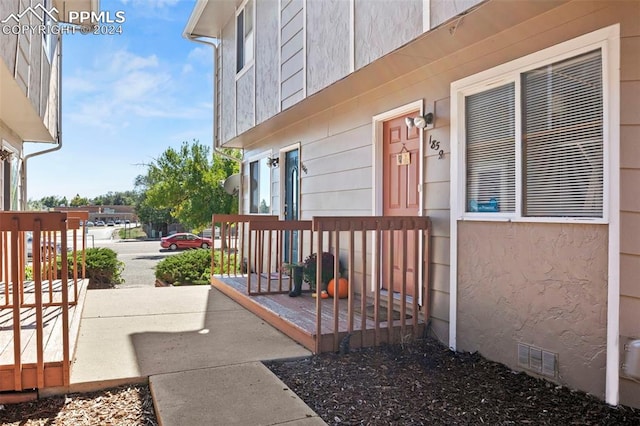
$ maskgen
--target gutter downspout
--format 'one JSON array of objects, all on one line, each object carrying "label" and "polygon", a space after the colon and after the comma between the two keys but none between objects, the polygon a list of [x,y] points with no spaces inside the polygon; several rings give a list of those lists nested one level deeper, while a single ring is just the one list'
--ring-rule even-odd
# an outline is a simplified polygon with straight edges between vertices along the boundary
[{"label": "gutter downspout", "polygon": [[[237,162],[240,166],[240,174],[242,177],[243,171],[243,160],[230,156],[222,151],[219,145],[219,136],[217,119],[218,105],[217,99],[219,91],[218,83],[219,79],[219,69],[217,61],[218,47],[216,43],[220,39],[205,40],[201,39],[205,36],[199,36],[184,32],[183,36],[191,41],[207,45],[213,47],[214,77],[213,114],[213,147],[214,153],[219,155],[229,160]],[[242,211],[243,179],[240,180],[239,210],[240,214]]]},{"label": "gutter downspout", "polygon": [[56,134],[57,144],[55,147],[32,153],[25,156],[23,160],[23,164],[21,176],[22,184],[22,201],[21,210],[26,211],[27,209],[27,160],[40,155],[46,154],[60,150],[62,147],[62,35],[58,35],[58,50],[57,54],[58,72],[57,78],[58,84],[57,115],[57,136]]}]

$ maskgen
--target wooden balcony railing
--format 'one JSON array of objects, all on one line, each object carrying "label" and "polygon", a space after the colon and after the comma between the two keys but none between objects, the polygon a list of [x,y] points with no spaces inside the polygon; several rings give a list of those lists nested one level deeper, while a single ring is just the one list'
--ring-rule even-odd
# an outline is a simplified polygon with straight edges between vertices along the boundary
[{"label": "wooden balcony railing", "polygon": [[[224,228],[223,218],[229,229],[236,229],[232,240],[224,243],[221,257],[228,260],[219,277],[233,277],[232,284],[237,290],[243,289],[248,296],[260,296],[252,306],[267,302],[277,318],[273,323],[279,327],[283,324],[282,319],[289,315],[288,321],[303,323],[314,340],[312,346],[307,341],[303,344],[316,352],[338,350],[345,339],[354,347],[372,346],[414,338],[425,330],[428,303],[430,219],[425,217],[314,217],[312,221],[279,221],[273,216],[215,216]],[[329,258],[337,259],[329,276],[346,278],[348,285],[348,297],[324,299],[321,293],[327,285],[321,255],[316,256],[316,288],[312,307],[307,307],[310,297],[295,301],[279,298],[292,290],[292,281],[286,264],[301,263],[313,253],[329,253]],[[301,336],[300,332],[291,332],[291,336]],[[273,296],[273,300],[264,299],[263,296]],[[310,312],[313,318],[306,318]]]},{"label": "wooden balcony railing", "polygon": [[[0,390],[21,390],[27,388],[44,388],[47,380],[49,385],[68,385],[70,364],[69,308],[79,303],[79,279],[85,278],[84,259],[84,230],[79,221],[86,223],[88,212],[24,212],[6,211],[0,213],[0,275],[2,282],[0,289],[0,312],[2,316],[2,330],[0,352],[0,368],[6,373],[7,368],[13,371],[11,375],[3,376]],[[56,361],[56,374],[46,373],[45,349],[61,355],[61,359]],[[59,324],[56,334],[61,339],[51,337],[51,324]],[[61,347],[47,348],[54,341],[60,341]],[[60,383],[50,380],[53,376],[60,377]],[[81,241],[78,242],[78,229],[82,229]],[[35,379],[30,379],[28,372],[35,372]],[[8,367],[5,361],[10,358],[14,361]],[[69,245],[68,232],[73,236]],[[12,347],[13,357],[7,356]],[[30,334],[33,330],[35,324],[35,337]],[[12,330],[12,334],[5,334],[7,330]],[[69,264],[69,255],[73,258]],[[37,353],[30,353],[31,348]]]}]

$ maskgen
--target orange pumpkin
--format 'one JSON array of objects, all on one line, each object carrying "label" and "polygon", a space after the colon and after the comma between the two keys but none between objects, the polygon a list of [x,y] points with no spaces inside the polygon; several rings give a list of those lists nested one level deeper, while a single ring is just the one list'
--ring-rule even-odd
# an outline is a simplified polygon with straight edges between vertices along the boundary
[{"label": "orange pumpkin", "polygon": [[[338,278],[338,298],[348,298],[348,280],[345,278]],[[335,283],[334,279],[331,279],[327,286],[327,290],[330,296],[334,297],[335,290],[334,292]]]}]

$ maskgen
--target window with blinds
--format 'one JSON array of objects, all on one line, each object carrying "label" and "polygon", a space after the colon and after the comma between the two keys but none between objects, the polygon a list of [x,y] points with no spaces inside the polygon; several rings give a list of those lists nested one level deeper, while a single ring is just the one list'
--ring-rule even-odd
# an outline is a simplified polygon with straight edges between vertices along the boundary
[{"label": "window with blinds", "polygon": [[[465,96],[466,212],[491,213],[519,213],[523,216],[538,217],[594,218],[603,217],[604,183],[603,87],[601,50],[589,53],[517,74],[520,86],[517,91],[515,82]],[[522,128],[515,129],[519,117]],[[515,191],[520,181],[521,194]],[[522,170],[521,176],[516,175],[516,170]]]},{"label": "window with blinds", "polygon": [[515,212],[515,85],[513,83],[466,97],[465,104],[467,118],[465,132],[466,136],[467,184],[466,204],[468,212]]},{"label": "window with blinds", "polygon": [[603,217],[603,115],[602,66],[600,52],[597,51],[522,74],[523,109],[523,143],[524,165],[523,187],[524,191],[523,214],[527,216]]}]

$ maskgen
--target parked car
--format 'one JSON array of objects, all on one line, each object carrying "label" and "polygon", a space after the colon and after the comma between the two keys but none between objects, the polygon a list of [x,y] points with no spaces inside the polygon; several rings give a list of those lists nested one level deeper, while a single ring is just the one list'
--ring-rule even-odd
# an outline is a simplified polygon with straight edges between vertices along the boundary
[{"label": "parked car", "polygon": [[[49,243],[49,248],[47,251],[47,246],[44,241],[41,240],[41,256],[43,258],[49,254],[57,253],[61,253],[62,246],[59,240],[55,245],[51,240]],[[29,259],[33,257],[33,234],[30,232],[26,232],[26,240],[27,256]],[[68,246],[66,251],[71,251],[73,247]]]},{"label": "parked car", "polygon": [[95,226],[104,226],[106,225],[104,221],[99,220],[95,222]]},{"label": "parked car", "polygon": [[106,226],[115,226],[115,222],[113,221],[108,221],[106,224]]},{"label": "parked car", "polygon": [[170,236],[164,237],[161,240],[161,247],[165,249],[175,250],[179,249],[198,248],[208,248],[212,246],[212,242],[211,238],[201,237],[191,233],[177,233]]},{"label": "parked car", "polygon": [[87,221],[86,226],[87,227],[94,227],[95,225],[95,223],[91,221]]}]

